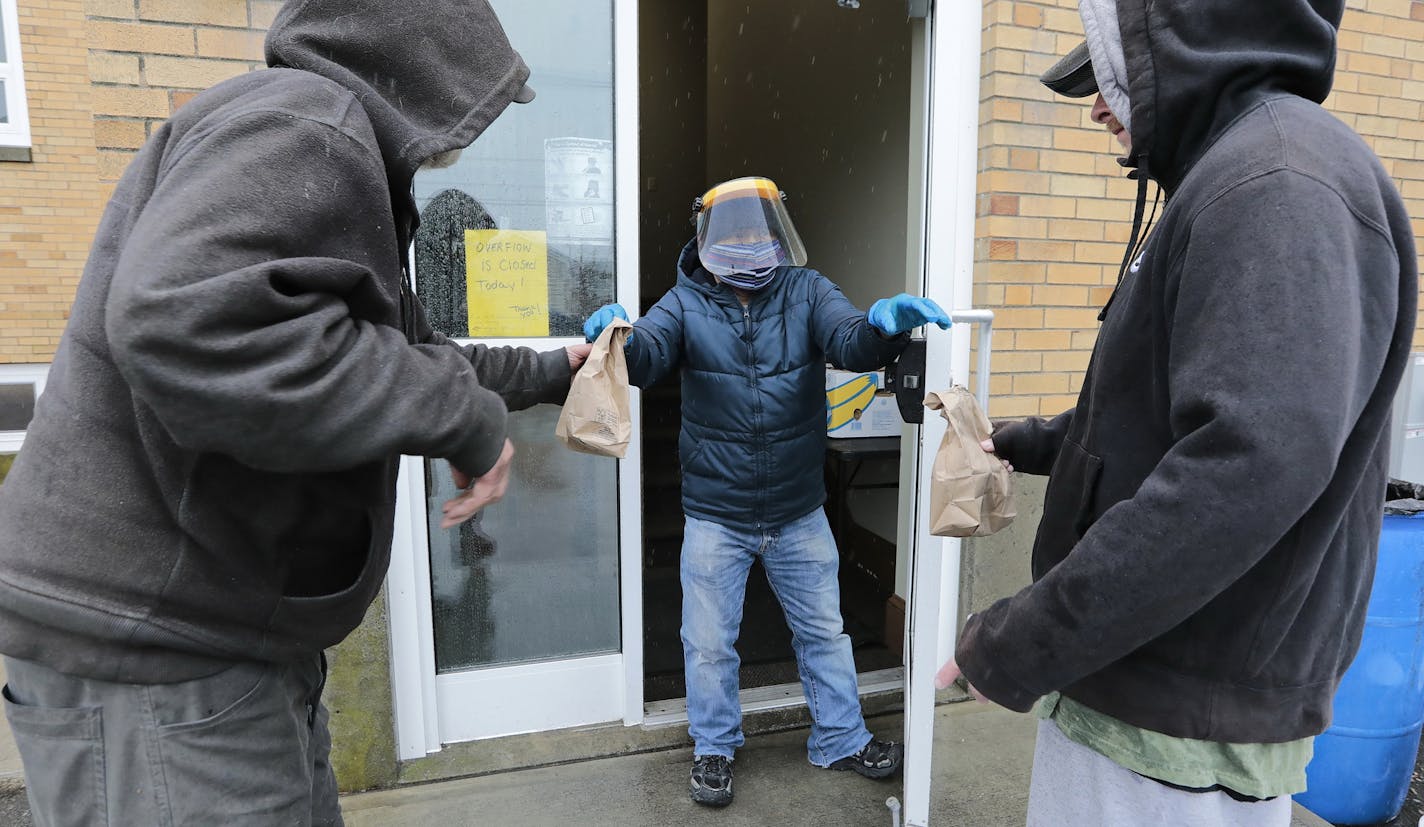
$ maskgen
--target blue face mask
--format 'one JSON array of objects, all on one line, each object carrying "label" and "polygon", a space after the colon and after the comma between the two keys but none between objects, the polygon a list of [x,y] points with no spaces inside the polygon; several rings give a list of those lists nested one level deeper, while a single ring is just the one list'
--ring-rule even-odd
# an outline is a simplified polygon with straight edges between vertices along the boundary
[{"label": "blue face mask", "polygon": [[773,280],[779,266],[772,266],[755,271],[723,275],[716,277],[720,280],[736,287],[746,290],[757,290],[763,288]]}]

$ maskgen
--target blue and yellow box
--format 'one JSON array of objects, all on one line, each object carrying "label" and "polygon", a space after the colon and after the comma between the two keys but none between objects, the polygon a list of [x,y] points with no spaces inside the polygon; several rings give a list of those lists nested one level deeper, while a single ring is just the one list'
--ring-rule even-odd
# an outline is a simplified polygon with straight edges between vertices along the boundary
[{"label": "blue and yellow box", "polygon": [[899,436],[903,424],[895,401],[892,395],[884,391],[883,371],[859,373],[828,368],[826,382],[827,408],[827,430],[829,437],[837,438]]}]

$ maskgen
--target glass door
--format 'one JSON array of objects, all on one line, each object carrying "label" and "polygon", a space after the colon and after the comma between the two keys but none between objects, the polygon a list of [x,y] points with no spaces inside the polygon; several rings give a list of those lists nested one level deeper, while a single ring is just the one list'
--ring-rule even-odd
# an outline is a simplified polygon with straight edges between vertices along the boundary
[{"label": "glass door", "polygon": [[[457,493],[446,462],[407,457],[402,467],[401,506],[389,585],[399,752],[402,758],[419,757],[450,743],[623,719],[635,700],[628,697],[628,673],[641,674],[640,646],[625,647],[628,628],[624,576],[637,581],[639,567],[623,565],[621,548],[638,548],[637,445],[623,462],[571,452],[553,436],[560,407],[543,405],[509,415],[508,430],[515,452],[507,496],[462,526],[441,530],[440,505]],[[636,308],[636,223],[624,223],[636,179],[636,144],[626,136],[625,109],[636,112],[615,77],[631,82],[634,73],[621,71],[624,27],[612,0],[492,0],[511,41],[530,65],[534,102],[510,107],[450,168],[420,171],[413,186],[422,221],[414,242],[412,280],[434,328],[463,344],[512,345],[548,350],[582,342],[581,323],[595,308],[616,300]]]},{"label": "glass door", "polygon": [[[915,60],[924,82],[926,167],[923,247],[919,250],[924,294],[946,308],[969,308],[972,303],[982,3],[937,3],[917,45],[923,58]],[[952,652],[957,629],[960,561],[960,540],[930,536],[927,524],[934,455],[945,428],[942,417],[926,415],[912,459],[905,461],[918,479],[913,501],[909,503],[910,568],[905,655],[906,667],[903,823],[912,827],[925,827],[930,823],[931,765],[935,717],[934,674]],[[955,325],[949,332],[927,331],[926,389],[947,388],[953,381],[968,385],[971,327],[980,324],[978,380],[982,405],[988,385],[988,349],[991,314],[977,311],[953,311]]]}]

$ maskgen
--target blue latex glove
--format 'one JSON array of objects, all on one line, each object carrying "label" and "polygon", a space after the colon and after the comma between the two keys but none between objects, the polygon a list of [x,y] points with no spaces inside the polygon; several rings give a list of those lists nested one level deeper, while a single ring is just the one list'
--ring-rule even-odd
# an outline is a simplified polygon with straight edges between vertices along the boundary
[{"label": "blue latex glove", "polygon": [[948,329],[951,324],[949,317],[933,300],[902,293],[890,298],[877,300],[866,313],[868,322],[887,336],[893,336],[901,334],[923,325],[936,324],[942,329]]},{"label": "blue latex glove", "polygon": [[[627,321],[629,318],[625,310],[620,304],[614,303],[605,305],[594,312],[584,323],[583,330],[587,342],[594,342],[602,332],[615,318]],[[631,339],[631,331],[628,338]]]}]

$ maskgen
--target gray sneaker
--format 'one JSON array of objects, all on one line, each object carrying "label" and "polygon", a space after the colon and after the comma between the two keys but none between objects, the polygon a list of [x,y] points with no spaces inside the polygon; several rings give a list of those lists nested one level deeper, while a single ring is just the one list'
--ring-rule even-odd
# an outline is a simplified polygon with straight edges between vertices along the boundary
[{"label": "gray sneaker", "polygon": [[733,778],[732,759],[718,755],[695,756],[690,772],[689,789],[691,800],[697,803],[714,807],[724,807],[731,803],[733,798]]}]

